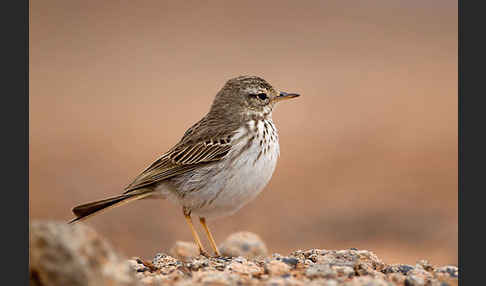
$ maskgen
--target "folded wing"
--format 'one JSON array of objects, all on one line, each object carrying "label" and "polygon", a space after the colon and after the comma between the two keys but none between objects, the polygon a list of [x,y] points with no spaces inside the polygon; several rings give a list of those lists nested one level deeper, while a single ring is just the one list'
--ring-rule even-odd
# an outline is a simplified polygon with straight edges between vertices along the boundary
[{"label": "folded wing", "polygon": [[182,143],[184,140],[159,158],[136,178],[130,185],[125,188],[127,194],[132,191],[167,179],[190,171],[200,167],[203,165],[210,164],[223,159],[227,155],[231,148],[231,135],[221,134],[214,138],[209,138],[195,142],[190,142]]}]

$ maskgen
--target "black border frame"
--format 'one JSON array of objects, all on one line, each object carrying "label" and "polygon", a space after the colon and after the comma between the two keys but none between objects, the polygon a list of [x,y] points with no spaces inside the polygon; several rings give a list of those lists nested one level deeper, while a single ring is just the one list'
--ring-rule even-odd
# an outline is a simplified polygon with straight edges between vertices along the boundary
[{"label": "black border frame", "polygon": [[[484,107],[478,100],[484,96],[482,84],[486,62],[484,54],[486,47],[484,43],[484,11],[480,5],[481,1],[464,1],[458,0],[458,7],[458,149],[458,209],[459,227],[458,247],[459,285],[485,285],[482,275],[484,272],[482,259],[484,243],[484,237],[482,231],[484,213],[482,213],[484,206],[480,195],[484,190],[484,149],[486,141],[483,137],[484,129],[481,117],[484,113]],[[474,233],[466,233],[468,229],[476,228]]]},{"label": "black border frame", "polygon": [[[29,152],[29,72],[29,28],[30,12],[28,0],[18,1],[3,1],[0,6],[2,26],[2,51],[3,59],[2,70],[3,102],[0,118],[3,126],[2,135],[3,162],[4,170],[2,174],[2,216],[2,239],[4,259],[2,261],[5,277],[5,284],[18,285],[29,285],[29,271],[28,267],[29,255],[29,198],[28,194],[29,174],[28,156]],[[15,280],[9,284],[7,280]]]}]

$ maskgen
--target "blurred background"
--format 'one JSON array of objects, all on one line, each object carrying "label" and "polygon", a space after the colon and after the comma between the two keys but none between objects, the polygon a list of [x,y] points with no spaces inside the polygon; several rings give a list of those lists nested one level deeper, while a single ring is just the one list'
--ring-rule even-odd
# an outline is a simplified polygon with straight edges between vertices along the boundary
[{"label": "blurred background", "polygon": [[[422,258],[434,264],[457,264],[458,238],[457,179],[457,61],[457,1],[448,0],[418,1],[208,1],[89,1],[31,0],[30,28],[30,219],[72,219],[71,208],[75,205],[121,193],[136,175],[179,140],[186,129],[206,114],[214,96],[229,78],[246,74],[262,76],[278,89],[303,94],[299,99],[279,105],[273,115],[280,134],[281,156],[272,180],[260,196],[233,216],[209,222],[219,243],[235,231],[251,231],[260,235],[271,251],[285,255],[294,250],[314,248],[335,249],[355,248],[372,250],[387,263],[413,263]],[[166,251],[178,240],[193,241],[179,208],[163,200],[144,200],[105,213],[86,221],[127,255],[151,259],[157,252]]]}]

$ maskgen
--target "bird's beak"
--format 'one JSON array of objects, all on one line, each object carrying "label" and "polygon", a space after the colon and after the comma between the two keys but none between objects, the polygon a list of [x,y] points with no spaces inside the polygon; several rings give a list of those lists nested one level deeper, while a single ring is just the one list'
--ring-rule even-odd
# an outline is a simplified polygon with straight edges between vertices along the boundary
[{"label": "bird's beak", "polygon": [[275,102],[281,101],[298,97],[301,95],[299,94],[294,93],[280,92],[279,96],[275,97],[273,100]]}]

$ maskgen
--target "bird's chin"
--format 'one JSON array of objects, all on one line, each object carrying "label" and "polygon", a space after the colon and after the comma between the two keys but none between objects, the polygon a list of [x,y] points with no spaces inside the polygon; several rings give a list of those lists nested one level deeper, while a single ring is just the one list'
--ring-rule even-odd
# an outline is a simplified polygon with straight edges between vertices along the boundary
[{"label": "bird's chin", "polygon": [[244,115],[249,118],[257,117],[258,118],[262,117],[264,118],[272,115],[272,107],[265,106],[264,108],[260,110],[248,109],[245,113]]},{"label": "bird's chin", "polygon": [[272,104],[265,106],[263,110],[263,112],[265,116],[270,115],[271,115],[273,108],[274,107],[273,104]]}]

